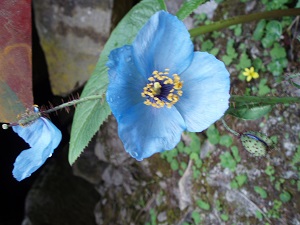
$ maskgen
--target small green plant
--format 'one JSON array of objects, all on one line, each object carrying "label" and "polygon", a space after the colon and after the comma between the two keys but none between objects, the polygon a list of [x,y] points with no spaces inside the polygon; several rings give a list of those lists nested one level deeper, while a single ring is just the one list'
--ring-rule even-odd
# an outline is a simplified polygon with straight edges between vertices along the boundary
[{"label": "small green plant", "polygon": [[264,199],[267,198],[267,192],[262,188],[258,186],[254,186],[254,191],[260,195],[260,197]]},{"label": "small green plant", "polygon": [[284,191],[279,195],[281,196],[279,196],[281,201],[284,203],[285,203],[291,200],[292,197],[290,193],[286,191]]},{"label": "small green plant", "polygon": [[227,214],[222,213],[220,216],[221,219],[226,222],[227,221],[229,220],[229,215]]},{"label": "small green plant", "polygon": [[220,142],[219,140],[220,145],[226,146],[228,148],[233,144],[233,140],[231,136],[229,135],[222,135],[220,138]]},{"label": "small green plant", "polygon": [[263,214],[258,210],[256,210],[255,214],[256,218],[258,218],[260,220],[264,219],[263,218]]},{"label": "small green plant", "polygon": [[200,212],[194,211],[193,211],[191,215],[191,216],[193,220],[195,225],[200,225],[201,221],[201,217],[199,213]]},{"label": "small green plant", "polygon": [[206,134],[210,143],[213,144],[218,144],[220,140],[220,136],[219,132],[214,125],[212,125],[206,130]]},{"label": "small green plant", "polygon": [[248,178],[246,174],[240,174],[239,176],[238,174],[230,184],[232,188],[236,189],[241,187],[247,182]]},{"label": "small green plant", "polygon": [[273,207],[267,212],[267,216],[270,218],[276,218],[276,219],[280,218],[280,209],[282,205],[282,202],[278,200],[275,199],[273,203]]},{"label": "small green plant", "polygon": [[232,154],[236,162],[239,163],[241,160],[241,156],[240,158],[238,147],[236,146],[232,146],[231,149]]},{"label": "small green plant", "polygon": [[236,164],[236,162],[230,153],[231,152],[226,152],[220,155],[221,165],[221,166],[225,168],[229,168],[233,173],[236,169],[237,162]]},{"label": "small green plant", "polygon": [[206,210],[210,210],[210,204],[200,199],[196,200],[196,203],[199,208]]},{"label": "small green plant", "polygon": [[152,207],[149,212],[150,214],[150,221],[152,222],[146,222],[146,224],[144,225],[156,225],[157,224],[156,221],[157,217],[156,216],[156,212]]},{"label": "small green plant", "polygon": [[279,191],[281,190],[281,186],[285,181],[285,179],[281,178],[275,182],[275,188],[278,192]]},{"label": "small green plant", "polygon": [[233,59],[236,59],[238,55],[238,54],[235,49],[233,45],[234,45],[234,41],[233,39],[229,39],[226,46],[226,55],[222,56],[222,61],[226,64],[224,65],[228,65],[232,63]]},{"label": "small green plant", "polygon": [[271,182],[275,180],[275,175],[274,177],[275,171],[275,170],[273,166],[267,166],[266,170],[265,168],[265,172],[270,178],[270,180]]}]

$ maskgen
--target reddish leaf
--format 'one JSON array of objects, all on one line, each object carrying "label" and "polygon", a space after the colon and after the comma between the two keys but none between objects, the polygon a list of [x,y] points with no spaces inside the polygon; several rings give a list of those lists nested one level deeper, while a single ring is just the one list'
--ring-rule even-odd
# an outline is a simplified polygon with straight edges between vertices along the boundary
[{"label": "reddish leaf", "polygon": [[17,115],[25,111],[26,108],[31,107],[33,103],[32,88],[32,65],[31,48],[32,50],[31,41],[31,0],[20,0],[16,1],[6,0],[0,0],[1,4],[0,13],[0,97],[0,122],[15,122]]}]

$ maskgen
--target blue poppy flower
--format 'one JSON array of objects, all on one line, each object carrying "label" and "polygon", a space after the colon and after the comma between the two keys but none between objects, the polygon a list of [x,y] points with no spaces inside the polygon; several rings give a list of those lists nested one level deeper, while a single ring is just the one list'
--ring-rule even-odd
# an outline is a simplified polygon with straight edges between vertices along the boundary
[{"label": "blue poppy flower", "polygon": [[207,128],[221,117],[228,108],[230,82],[228,73],[223,62],[219,61],[212,55],[205,52],[194,52],[189,33],[183,23],[176,17],[164,11],[159,11],[153,15],[139,32],[133,43],[111,51],[107,65],[109,69],[109,83],[106,98],[118,123],[118,134],[124,145],[125,149],[130,155],[138,160],[142,160],[158,152],[173,149],[180,140],[183,131],[200,132]]},{"label": "blue poppy flower", "polygon": [[28,177],[40,167],[43,165],[47,158],[51,156],[54,150],[59,144],[62,138],[61,131],[49,120],[45,118],[41,117],[30,124],[23,126],[18,125],[12,127],[14,132],[15,132],[28,143],[31,148],[22,151],[16,159],[14,164],[13,175],[18,181],[20,181]]}]

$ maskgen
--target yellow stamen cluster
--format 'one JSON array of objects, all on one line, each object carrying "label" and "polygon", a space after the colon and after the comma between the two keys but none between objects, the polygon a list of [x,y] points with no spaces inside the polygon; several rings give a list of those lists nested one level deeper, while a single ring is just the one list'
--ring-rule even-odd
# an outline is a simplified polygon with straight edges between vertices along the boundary
[{"label": "yellow stamen cluster", "polygon": [[169,69],[165,69],[165,71],[163,72],[155,71],[153,72],[151,77],[148,78],[149,83],[143,88],[143,92],[141,93],[142,97],[148,98],[144,101],[144,104],[155,107],[156,108],[161,108],[165,106],[165,105],[169,108],[170,108],[179,100],[179,96],[182,96],[182,92],[183,93],[181,89],[183,85],[183,81],[180,81],[180,77],[176,74],[173,74],[173,79],[168,76],[169,74]]}]

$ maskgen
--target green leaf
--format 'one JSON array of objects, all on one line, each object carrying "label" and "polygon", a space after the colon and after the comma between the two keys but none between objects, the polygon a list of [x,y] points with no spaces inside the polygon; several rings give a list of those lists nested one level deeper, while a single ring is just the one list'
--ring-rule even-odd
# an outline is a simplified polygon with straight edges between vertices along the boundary
[{"label": "green leaf", "polygon": [[177,17],[181,20],[185,19],[188,16],[201,4],[202,4],[208,1],[209,0],[185,0],[185,1],[180,8],[176,14]]},{"label": "green leaf", "polygon": [[203,41],[201,45],[201,51],[208,51],[212,49],[214,45],[212,41],[210,40],[205,40],[207,41]]},{"label": "green leaf", "polygon": [[295,87],[300,89],[300,85],[296,83],[290,79],[289,82],[289,83]]},{"label": "green leaf", "polygon": [[270,52],[271,58],[274,60],[281,59],[279,58],[284,58],[286,57],[286,53],[285,48],[284,48],[277,43],[275,43],[274,46]]},{"label": "green leaf", "polygon": [[222,137],[221,135],[220,141],[220,145],[227,146],[225,147],[230,147],[232,145],[233,141],[232,137],[229,135],[223,135]]},{"label": "green leaf", "polygon": [[246,183],[248,179],[247,175],[245,174],[241,174],[236,176],[236,180],[239,186],[240,187]]},{"label": "green leaf", "polygon": [[222,61],[226,64],[224,65],[228,65],[227,66],[231,64],[232,60],[233,60],[231,56],[227,55],[223,55],[225,56],[222,56]]},{"label": "green leaf", "polygon": [[256,40],[261,40],[262,37],[264,33],[264,29],[266,24],[266,19],[265,21],[264,19],[260,21],[257,25],[254,31],[253,35],[253,39]]},{"label": "green leaf", "polygon": [[214,48],[210,50],[209,53],[215,56],[217,56],[219,52],[220,49],[218,48]]},{"label": "green leaf", "polygon": [[281,38],[280,37],[282,33],[282,27],[280,22],[276,20],[272,20],[267,24],[266,29],[268,34],[274,35],[275,39]]},{"label": "green leaf", "polygon": [[207,210],[211,209],[210,208],[210,207],[209,203],[205,202],[200,199],[199,198],[196,202],[197,206],[202,209]]},{"label": "green leaf", "polygon": [[212,125],[207,129],[206,133],[208,137],[209,142],[212,144],[218,144],[220,140],[220,136],[219,131],[214,127],[216,126]]},{"label": "green leaf", "polygon": [[232,155],[233,155],[236,162],[239,163],[241,160],[241,156],[240,158],[238,147],[237,146],[233,146],[231,147]]},{"label": "green leaf", "polygon": [[173,161],[172,159],[170,166],[171,164],[171,169],[175,171],[177,171],[179,169],[179,165],[178,161],[174,159]]},{"label": "green leaf", "polygon": [[255,214],[256,218],[258,218],[260,220],[264,219],[263,218],[263,214],[258,210],[256,210]]},{"label": "green leaf", "polygon": [[258,90],[259,88],[258,93],[259,96],[263,96],[269,93],[270,93],[271,89],[266,85],[267,81],[267,79],[266,78],[262,78],[259,83],[259,85]]},{"label": "green leaf", "polygon": [[225,168],[229,168],[231,171],[235,171],[237,163],[236,162],[233,158],[229,152],[226,152],[220,155],[221,165],[221,166]]},{"label": "green leaf", "polygon": [[260,197],[264,199],[265,198],[267,198],[267,192],[262,188],[258,186],[254,186],[254,191],[260,195]]},{"label": "green leaf", "polygon": [[242,70],[243,69],[248,68],[252,65],[251,62],[251,61],[248,56],[246,52],[243,52],[240,57],[240,60],[238,65],[236,65],[236,67],[238,70]]},{"label": "green leaf", "polygon": [[291,200],[292,197],[290,193],[286,191],[285,191],[281,193],[280,196],[280,200],[284,203],[285,203]]},{"label": "green leaf", "polygon": [[236,182],[238,181],[232,180],[230,183],[230,187],[233,189],[238,189],[239,187],[238,183]]},{"label": "green leaf", "polygon": [[279,76],[282,75],[283,71],[283,69],[287,67],[288,60],[285,58],[281,58],[278,60],[274,61],[274,60],[270,62],[267,66],[268,70],[275,76]]},{"label": "green leaf", "polygon": [[226,113],[242,119],[247,120],[255,120],[260,118],[268,113],[272,110],[272,106],[270,105],[258,105],[256,104],[251,106],[245,105],[240,105],[242,106],[237,105],[234,107],[230,107],[227,111]]},{"label": "green leaf", "polygon": [[228,221],[229,219],[229,215],[227,214],[222,213],[221,216],[220,216],[223,221]]},{"label": "green leaf", "polygon": [[167,11],[167,8],[164,0],[157,0],[159,4],[161,9]]},{"label": "green leaf", "polygon": [[144,0],[131,9],[114,30],[111,35],[104,48],[94,71],[84,88],[81,97],[84,97],[97,94],[99,95],[103,95],[103,99],[99,101],[91,101],[83,103],[77,106],[74,117],[72,126],[70,143],[69,154],[69,163],[73,164],[77,158],[78,158],[93,136],[99,129],[99,128],[111,112],[109,107],[105,99],[105,93],[107,89],[108,83],[107,69],[106,65],[110,51],[126,44],[131,44],[140,29],[155,12],[162,9],[161,1]]},{"label": "green leaf", "polygon": [[193,211],[191,215],[192,219],[193,219],[195,224],[197,225],[200,224],[201,220],[201,216],[200,215],[197,211]]}]

